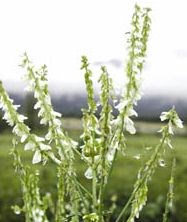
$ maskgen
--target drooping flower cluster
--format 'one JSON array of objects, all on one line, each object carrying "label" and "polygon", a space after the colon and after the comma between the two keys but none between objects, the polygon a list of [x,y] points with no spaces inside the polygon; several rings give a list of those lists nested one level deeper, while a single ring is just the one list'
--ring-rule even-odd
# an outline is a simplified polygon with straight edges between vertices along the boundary
[{"label": "drooping flower cluster", "polygon": [[32,64],[29,60],[27,55],[25,52],[22,65],[27,71],[25,75],[25,79],[26,79],[29,85],[29,89],[34,92],[34,96],[37,100],[37,102],[34,107],[34,109],[39,109],[38,116],[41,118],[40,123],[49,126],[47,136],[46,134],[45,139],[49,141],[50,144],[53,140],[55,140],[56,148],[58,149],[58,153],[61,159],[64,159],[64,155],[68,155],[73,158],[73,153],[71,147],[75,147],[76,145],[77,144],[63,133],[61,119],[60,121],[61,114],[53,110],[52,104],[51,103],[51,99],[49,95],[47,77],[47,68],[44,64],[39,70],[35,70],[34,66]]},{"label": "drooping flower cluster", "polygon": [[173,134],[172,125],[173,125],[179,128],[183,128],[183,124],[174,108],[172,109],[167,112],[162,112],[160,117],[161,121],[163,121],[168,120],[169,122],[169,134]]},{"label": "drooping flower cluster", "polygon": [[60,160],[57,159],[51,151],[51,147],[50,146],[45,144],[44,141],[45,139],[34,134],[31,134],[30,131],[29,127],[25,125],[24,120],[27,118],[22,115],[17,113],[17,108],[20,106],[14,105],[13,104],[13,100],[11,100],[3,87],[2,82],[0,82],[0,101],[1,107],[4,112],[4,117],[3,117],[7,122],[7,123],[13,127],[13,133],[19,137],[20,137],[20,141],[25,144],[24,148],[26,149],[24,150],[30,150],[34,152],[33,161],[31,162],[36,163],[40,163],[43,159],[44,163],[48,158],[52,159],[55,163],[60,164]]},{"label": "drooping flower cluster", "polygon": [[174,108],[172,109],[167,112],[162,112],[161,116],[160,117],[161,121],[168,121],[168,125],[162,128],[159,132],[165,133],[167,136],[164,142],[166,144],[172,149],[173,148],[171,144],[171,138],[174,133],[173,130],[173,126],[177,127],[178,128],[183,128],[183,124]]}]

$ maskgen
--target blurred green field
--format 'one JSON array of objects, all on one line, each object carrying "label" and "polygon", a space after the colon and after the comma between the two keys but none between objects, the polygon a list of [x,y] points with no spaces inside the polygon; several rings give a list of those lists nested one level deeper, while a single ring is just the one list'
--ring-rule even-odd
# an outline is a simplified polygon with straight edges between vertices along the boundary
[{"label": "blurred green field", "polygon": [[[175,207],[170,221],[174,222],[183,222],[187,221],[187,210],[186,212],[187,199],[187,137],[179,135],[173,139],[173,145],[175,148],[171,153],[170,149],[166,155],[166,167],[159,167],[155,174],[153,179],[150,184],[148,203],[141,215],[140,219],[137,221],[146,222],[150,221],[155,222],[162,221],[161,217],[168,187],[168,181],[170,173],[170,168],[172,156],[176,155],[177,164],[175,178]],[[154,145],[158,143],[159,139],[159,135],[153,134],[138,133],[136,136],[127,135],[127,148],[125,157],[119,156],[116,162],[116,166],[113,171],[106,196],[106,203],[109,207],[111,203],[110,196],[115,195],[117,196],[117,202],[121,207],[130,195],[134,181],[135,181],[138,169],[146,160],[154,149]],[[11,209],[11,205],[20,204],[21,202],[21,192],[19,180],[15,174],[12,164],[12,158],[9,154],[11,147],[11,135],[8,131],[0,134],[0,222],[20,222],[24,221],[24,218],[13,214]],[[45,192],[51,192],[54,200],[56,190],[55,179],[56,171],[55,166],[50,162],[47,166],[39,166],[40,170],[41,181],[40,185],[42,194]],[[70,123],[65,121],[64,125],[68,126],[67,129],[73,138],[77,139],[81,132],[81,130],[79,122],[72,122],[72,127]],[[83,175],[85,167],[79,160],[76,163],[80,180],[87,185],[89,185],[89,181],[85,180]],[[25,162],[31,163],[32,154],[28,152],[23,152],[21,145],[18,148],[22,155]],[[139,161],[133,157],[139,153],[141,157]],[[149,151],[145,148],[153,146]],[[116,213],[121,209],[119,208],[116,211]]]}]

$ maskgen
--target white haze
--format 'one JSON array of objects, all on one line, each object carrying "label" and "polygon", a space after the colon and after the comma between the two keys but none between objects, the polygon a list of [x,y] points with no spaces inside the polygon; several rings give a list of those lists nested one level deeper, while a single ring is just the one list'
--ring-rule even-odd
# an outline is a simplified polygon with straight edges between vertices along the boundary
[{"label": "white haze", "polygon": [[21,61],[21,56],[26,50],[34,63],[38,65],[45,63],[48,67],[49,71],[49,80],[52,91],[57,92],[84,90],[83,76],[80,70],[80,59],[81,55],[87,55],[95,73],[97,79],[99,74],[99,66],[102,62],[107,65],[110,73],[114,78],[117,86],[123,85],[124,66],[126,51],[126,38],[125,33],[130,30],[130,22],[135,2],[152,8],[152,27],[149,45],[148,56],[144,73],[144,79],[143,88],[145,93],[158,94],[165,94],[180,95],[187,94],[187,32],[186,28],[187,14],[186,12],[187,4],[186,0],[161,1],[149,0],[151,1],[115,0],[70,0],[66,1],[60,0],[8,0],[4,1],[0,1],[0,25],[1,29],[0,48],[0,78],[5,84],[8,89],[13,91],[22,90],[21,83],[21,78],[23,75],[23,70],[18,67]]}]

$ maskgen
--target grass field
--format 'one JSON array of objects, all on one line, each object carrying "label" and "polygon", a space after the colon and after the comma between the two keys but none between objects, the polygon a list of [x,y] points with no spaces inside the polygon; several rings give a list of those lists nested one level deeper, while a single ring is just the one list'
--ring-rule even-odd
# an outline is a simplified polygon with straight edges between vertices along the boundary
[{"label": "grass field", "polygon": [[[150,185],[148,201],[148,205],[142,213],[144,219],[140,218],[139,221],[144,222],[150,221],[155,222],[161,221],[161,214],[163,210],[165,200],[168,187],[168,181],[170,172],[169,170],[171,163],[171,159],[174,154],[176,156],[177,164],[175,178],[175,206],[172,218],[170,221],[183,222],[187,221],[187,210],[186,212],[187,199],[187,137],[183,136],[176,136],[173,140],[173,146],[176,148],[171,152],[166,153],[166,167],[159,167]],[[132,186],[136,178],[138,169],[150,155],[159,140],[159,135],[138,133],[136,136],[127,135],[127,148],[125,157],[119,156],[116,162],[116,166],[113,172],[106,196],[106,204],[110,206],[111,202],[109,196],[116,195],[117,197],[117,203],[121,206],[124,204],[132,191]],[[21,192],[18,179],[15,174],[12,164],[12,158],[9,154],[11,147],[11,141],[12,135],[8,132],[0,133],[0,222],[24,221],[24,219],[14,215],[11,209],[11,205],[17,204],[21,204]],[[46,166],[40,166],[41,172],[40,174],[41,178],[41,193],[47,192],[52,192],[54,200],[56,191],[55,178],[56,170],[53,164],[51,162]],[[67,128],[72,137],[77,138],[80,133],[81,129],[77,123],[73,122],[77,126],[73,131],[70,122],[65,121]],[[81,181],[84,183],[89,185],[89,181],[86,181],[83,174],[85,168],[80,161],[76,162]],[[21,151],[24,161],[31,163],[31,153]],[[133,157],[139,153],[141,157],[139,161]],[[154,147],[148,151],[145,147]],[[23,150],[20,145],[18,149]],[[119,210],[119,207],[116,212]]]}]

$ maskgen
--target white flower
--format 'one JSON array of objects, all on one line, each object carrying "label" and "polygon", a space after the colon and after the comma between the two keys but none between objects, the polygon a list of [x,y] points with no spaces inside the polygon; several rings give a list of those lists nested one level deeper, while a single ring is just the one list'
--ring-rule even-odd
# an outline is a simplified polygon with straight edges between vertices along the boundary
[{"label": "white flower", "polygon": [[30,84],[24,88],[24,91],[29,92],[33,91],[33,86],[32,88],[31,84]]},{"label": "white flower", "polygon": [[26,134],[25,131],[24,131],[21,129],[20,129],[19,125],[17,125],[13,128],[12,132],[13,130],[13,134],[14,132],[17,136],[22,137],[26,137],[25,134]]},{"label": "white flower", "polygon": [[53,115],[57,117],[61,117],[62,115],[58,112],[53,111]]},{"label": "white flower", "polygon": [[138,160],[141,158],[140,154],[138,154],[133,157]]},{"label": "white flower", "polygon": [[69,146],[69,143],[65,140],[60,140],[62,146]]},{"label": "white flower", "polygon": [[4,105],[3,104],[1,100],[0,102],[0,109],[2,109]]},{"label": "white flower", "polygon": [[71,145],[76,148],[78,144],[79,143],[73,140],[71,140]]},{"label": "white flower", "polygon": [[62,126],[61,125],[61,121],[58,119],[54,119],[53,123],[58,127]]},{"label": "white flower", "polygon": [[125,127],[127,131],[131,134],[135,134],[136,132],[136,130],[134,126],[134,122],[128,117],[125,117],[124,122]]},{"label": "white flower", "polygon": [[11,116],[8,112],[5,112],[3,119],[5,119],[10,126],[13,126],[14,125],[14,121]]},{"label": "white flower", "polygon": [[16,206],[13,206],[14,213],[18,215],[21,213],[21,210],[19,206],[15,205]]},{"label": "white flower", "polygon": [[90,166],[86,171],[85,174],[84,174],[87,179],[92,179],[93,178],[93,174],[92,169]]},{"label": "white flower", "polygon": [[34,136],[35,141],[40,142],[44,141],[45,139],[41,137],[38,136]]},{"label": "white flower", "polygon": [[23,135],[22,135],[21,139],[21,143],[24,143],[28,136],[29,135],[25,134]]},{"label": "white flower", "polygon": [[21,105],[13,105],[14,109],[17,110],[20,106]]},{"label": "white flower", "polygon": [[36,89],[34,93],[34,97],[37,98],[39,98],[40,94],[40,92]]},{"label": "white flower", "polygon": [[106,157],[109,162],[109,163],[113,161],[115,153],[118,148],[118,143],[114,143],[116,144],[111,144],[113,145],[109,150],[106,155]]},{"label": "white flower", "polygon": [[51,150],[51,147],[48,145],[41,143],[40,145],[40,149],[43,150],[48,151],[46,150]]},{"label": "white flower", "polygon": [[36,144],[30,141],[29,142],[25,144],[24,149],[25,150],[34,150],[36,145],[34,145]]},{"label": "white flower", "polygon": [[12,104],[13,103],[13,99],[8,98],[9,102]]},{"label": "white flower", "polygon": [[130,109],[128,113],[128,116],[136,116],[137,117],[138,116],[137,112],[133,109]]},{"label": "white flower", "polygon": [[164,121],[168,119],[168,112],[162,112],[160,117],[161,121]]},{"label": "white flower", "polygon": [[172,122],[175,126],[179,128],[183,128],[183,126],[182,122],[179,117],[177,113],[174,109],[174,108],[169,111],[167,112],[162,112],[160,117],[161,121],[168,120]]},{"label": "white flower", "polygon": [[47,83],[46,81],[42,80],[43,81],[39,81],[40,88],[44,89],[46,87]]},{"label": "white flower", "polygon": [[171,122],[169,122],[168,129],[169,134],[173,135],[174,133],[173,132],[173,128]]},{"label": "white flower", "polygon": [[44,100],[45,104],[50,105],[51,105],[51,100],[49,96],[47,96],[49,95],[45,96],[45,102]]},{"label": "white flower", "polygon": [[129,102],[130,101],[126,100],[119,103],[119,104],[114,107],[120,111],[123,110],[128,104]]},{"label": "white flower", "polygon": [[9,109],[6,104],[1,104],[3,105],[2,110],[6,113]]},{"label": "white flower", "polygon": [[166,144],[172,149],[173,149],[173,147],[171,143],[171,140],[168,138],[166,138],[164,142]]},{"label": "white flower", "polygon": [[175,125],[179,128],[183,128],[183,124],[181,120],[179,118],[175,118],[173,121]]},{"label": "white flower", "polygon": [[35,164],[41,162],[41,157],[42,159],[41,152],[38,150],[36,150],[33,157],[32,163]]},{"label": "white flower", "polygon": [[40,121],[40,124],[46,125],[48,121],[46,118],[42,118]]},{"label": "white flower", "polygon": [[45,112],[45,111],[42,107],[38,113],[38,116],[41,117],[42,117]]},{"label": "white flower", "polygon": [[39,109],[41,106],[41,102],[39,101],[34,105],[34,109]]},{"label": "white flower", "polygon": [[18,118],[19,122],[22,122],[28,118],[23,115],[19,115]]},{"label": "white flower", "polygon": [[110,149],[106,156],[107,159],[110,164],[112,161],[113,161],[116,149],[112,148],[114,149]]},{"label": "white flower", "polygon": [[52,134],[50,130],[46,135],[45,138],[47,140],[51,140],[52,138]]},{"label": "white flower", "polygon": [[44,211],[40,209],[34,209],[36,210],[32,210],[33,220],[33,222],[43,222],[44,221],[45,222],[43,217],[44,215]]}]

